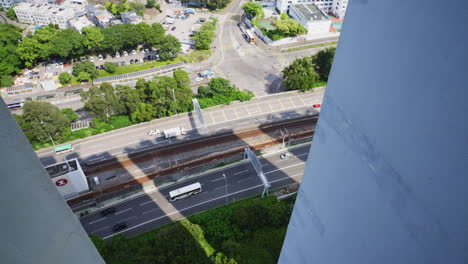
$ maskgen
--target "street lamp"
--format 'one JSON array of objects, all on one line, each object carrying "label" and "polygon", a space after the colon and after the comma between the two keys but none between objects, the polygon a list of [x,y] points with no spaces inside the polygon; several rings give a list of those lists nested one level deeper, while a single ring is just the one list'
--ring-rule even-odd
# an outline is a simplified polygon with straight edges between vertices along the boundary
[{"label": "street lamp", "polygon": [[41,120],[40,119],[40,123],[43,130],[44,131],[46,132],[53,144],[55,147],[55,143],[50,135],[45,129],[43,125],[44,122]]},{"label": "street lamp", "polygon": [[227,185],[227,181],[226,176],[223,172],[223,177],[225,181],[225,188],[226,196],[225,194],[226,200],[226,206],[228,203],[228,196]]}]

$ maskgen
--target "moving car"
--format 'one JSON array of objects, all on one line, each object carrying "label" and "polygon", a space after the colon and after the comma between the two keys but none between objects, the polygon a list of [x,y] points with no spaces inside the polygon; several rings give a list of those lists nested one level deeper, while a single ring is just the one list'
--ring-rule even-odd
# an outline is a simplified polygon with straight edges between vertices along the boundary
[{"label": "moving car", "polygon": [[106,209],[102,211],[101,210],[101,214],[104,216],[106,216],[110,214],[114,214],[116,211],[115,207],[111,207]]},{"label": "moving car", "polygon": [[313,104],[313,108],[320,108],[321,106],[321,104]]},{"label": "moving car", "polygon": [[120,222],[113,226],[113,231],[116,232],[124,229],[128,227],[127,226],[126,222]]}]

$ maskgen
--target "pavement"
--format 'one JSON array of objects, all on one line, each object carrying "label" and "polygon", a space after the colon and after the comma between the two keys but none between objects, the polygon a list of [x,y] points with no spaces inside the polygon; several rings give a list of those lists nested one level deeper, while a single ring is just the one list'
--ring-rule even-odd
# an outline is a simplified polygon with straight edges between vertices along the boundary
[{"label": "pavement", "polygon": [[[81,163],[90,163],[109,158],[114,158],[119,155],[132,153],[158,146],[170,144],[176,140],[199,137],[203,134],[202,127],[195,113],[191,112],[165,118],[159,119],[87,138],[73,142],[75,151],[58,155],[54,154],[54,148],[43,149],[36,152],[44,166],[50,165],[65,159],[79,158]],[[320,104],[323,99],[324,90],[304,93],[292,92],[257,98],[247,102],[234,103],[230,105],[214,107],[202,110],[209,134],[228,131],[245,127],[250,127],[265,123],[315,114],[320,110],[310,107],[314,104]],[[151,129],[157,129],[161,131],[178,126],[186,128],[187,134],[176,139],[166,139],[162,134],[158,136],[150,136],[146,133]]]},{"label": "pavement", "polygon": [[[113,206],[116,210],[115,214],[103,216],[100,210],[79,219],[86,232],[108,239],[118,233],[123,233],[130,236],[134,236],[173,221],[178,220],[196,213],[237,201],[262,192],[263,186],[253,167],[250,163],[243,163],[238,165],[220,169],[220,170],[161,189],[154,188],[133,199],[127,200]],[[293,154],[285,159],[280,159],[280,152],[260,158],[263,171],[271,185],[271,189],[284,186],[289,184],[301,182],[306,161],[308,157],[310,145],[306,145],[289,151]],[[189,185],[198,181],[202,187],[202,192],[191,197],[173,202],[168,201],[170,191]],[[112,228],[115,224],[125,222],[128,227],[120,232],[114,232]]]}]

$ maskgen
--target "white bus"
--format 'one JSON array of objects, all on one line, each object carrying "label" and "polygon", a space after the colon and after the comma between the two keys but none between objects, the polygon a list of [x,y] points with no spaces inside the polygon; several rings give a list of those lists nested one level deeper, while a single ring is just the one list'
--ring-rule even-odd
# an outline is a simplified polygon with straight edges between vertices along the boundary
[{"label": "white bus", "polygon": [[198,182],[175,190],[169,192],[170,200],[172,202],[173,202],[180,199],[186,198],[199,193],[202,191],[201,184]]},{"label": "white bus", "polygon": [[247,30],[246,31],[246,35],[247,41],[251,44],[255,44],[255,38],[253,33],[251,32],[253,31]]}]

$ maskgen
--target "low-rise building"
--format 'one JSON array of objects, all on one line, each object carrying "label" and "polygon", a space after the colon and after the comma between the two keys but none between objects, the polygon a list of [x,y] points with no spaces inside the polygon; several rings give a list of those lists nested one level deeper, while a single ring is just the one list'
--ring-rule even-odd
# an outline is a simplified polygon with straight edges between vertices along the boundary
[{"label": "low-rise building", "polygon": [[0,4],[3,8],[8,9],[11,7],[15,6],[20,3],[25,2],[31,2],[31,0],[0,0]]},{"label": "low-rise building", "polygon": [[69,160],[51,165],[45,168],[51,178],[60,194],[66,199],[68,199],[81,194],[89,190],[89,186],[85,175],[77,159]]},{"label": "low-rise building", "polygon": [[327,17],[328,16],[324,13],[313,4],[298,4],[290,7],[289,13],[291,17],[297,21],[308,30],[308,34],[316,34],[325,33],[329,32],[331,24],[331,20]]},{"label": "low-rise building", "polygon": [[57,24],[61,28],[67,28],[67,21],[74,17],[74,10],[69,8],[65,8],[57,7],[52,5],[44,4],[39,4],[21,3],[13,8],[19,21],[23,23],[27,23],[35,25],[42,25]]},{"label": "low-rise building", "polygon": [[116,20],[116,17],[114,16],[108,11],[103,8],[99,5],[94,5],[96,6],[87,6],[86,9],[88,17],[95,25],[99,27],[104,28],[111,25],[113,20]]},{"label": "low-rise building", "polygon": [[127,24],[138,24],[142,22],[142,21],[141,17],[138,16],[135,11],[129,11],[127,12],[121,13],[121,15],[122,23]]},{"label": "low-rise building", "polygon": [[95,26],[94,25],[86,16],[83,16],[79,17],[71,19],[68,21],[69,27],[76,31],[81,33],[83,28],[91,26]]},{"label": "low-rise building", "polygon": [[285,12],[289,13],[291,6],[299,4],[314,4],[322,11],[326,13],[333,13],[336,17],[340,19],[344,18],[345,13],[348,2],[348,0],[277,0],[276,6],[281,12]]}]

